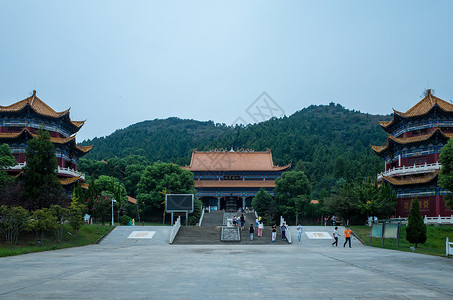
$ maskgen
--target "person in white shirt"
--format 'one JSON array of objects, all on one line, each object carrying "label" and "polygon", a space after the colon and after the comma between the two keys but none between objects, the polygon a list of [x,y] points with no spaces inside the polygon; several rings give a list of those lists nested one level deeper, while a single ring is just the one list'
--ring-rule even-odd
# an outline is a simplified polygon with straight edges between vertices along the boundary
[{"label": "person in white shirt", "polygon": [[300,223],[299,223],[297,227],[298,235],[298,239],[300,243],[301,240],[302,232],[303,228]]},{"label": "person in white shirt", "polygon": [[333,236],[335,240],[332,244],[332,246],[334,246],[338,247],[338,239],[339,235],[337,231],[338,227],[335,227],[333,234]]}]

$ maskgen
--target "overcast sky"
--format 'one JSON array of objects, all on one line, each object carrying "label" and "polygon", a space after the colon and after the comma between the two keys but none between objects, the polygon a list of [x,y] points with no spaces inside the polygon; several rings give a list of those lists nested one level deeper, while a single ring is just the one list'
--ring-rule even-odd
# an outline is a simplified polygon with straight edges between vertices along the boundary
[{"label": "overcast sky", "polygon": [[274,1],[212,1],[3,1],[0,5],[0,105],[8,105],[28,97],[35,88],[39,97],[58,112],[71,107],[71,119],[88,121],[78,134],[78,141],[108,135],[117,129],[142,121],[172,116],[230,124],[239,118],[246,122],[254,121],[245,111],[265,91],[287,116],[312,104],[340,103],[347,108],[375,114],[391,114],[393,108],[404,112],[421,99],[422,92],[429,87],[435,90],[435,95],[447,101],[453,100],[453,1]]}]

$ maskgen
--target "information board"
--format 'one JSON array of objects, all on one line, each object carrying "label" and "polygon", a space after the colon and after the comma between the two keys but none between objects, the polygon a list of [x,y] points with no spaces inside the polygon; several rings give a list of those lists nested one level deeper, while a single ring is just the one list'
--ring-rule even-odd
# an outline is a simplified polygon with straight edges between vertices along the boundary
[{"label": "information board", "polygon": [[372,224],[371,233],[371,237],[380,238],[382,238],[383,224],[384,223],[374,223]]},{"label": "information board", "polygon": [[391,223],[386,223],[385,226],[384,234],[384,238],[390,238],[397,239],[398,237],[398,230],[399,224]]},{"label": "information board", "polygon": [[167,194],[166,196],[165,207],[166,212],[193,212],[194,208],[194,195],[192,194]]}]

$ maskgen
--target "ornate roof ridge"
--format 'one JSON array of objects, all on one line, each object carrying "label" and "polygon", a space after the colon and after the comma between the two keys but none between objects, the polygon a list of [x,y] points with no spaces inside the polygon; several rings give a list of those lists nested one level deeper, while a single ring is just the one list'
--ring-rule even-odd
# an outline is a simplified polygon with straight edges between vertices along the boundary
[{"label": "ornate roof ridge", "polygon": [[453,133],[445,133],[438,127],[435,128],[437,129],[430,133],[422,135],[411,137],[406,137],[400,138],[394,137],[389,134],[388,135],[387,141],[386,145],[382,146],[378,146],[370,145],[373,151],[374,151],[378,154],[382,153],[383,151],[388,149],[390,145],[389,140],[391,140],[398,144],[408,144],[416,142],[426,141],[428,140],[437,133],[441,134],[443,136],[448,139],[453,137]]},{"label": "ornate roof ridge", "polygon": [[416,176],[418,177],[412,176],[404,178],[399,178],[386,176],[382,176],[382,179],[393,185],[402,185],[421,184],[428,183],[436,178],[440,170],[438,170],[434,172],[427,173],[423,176]]},{"label": "ornate roof ridge", "polygon": [[67,114],[69,114],[70,108],[66,110],[61,112],[57,112],[50,107],[46,103],[36,96],[36,92],[34,89],[33,95],[8,106],[0,106],[0,111],[9,112],[14,112],[22,110],[27,104],[38,114],[50,117],[59,118]]}]

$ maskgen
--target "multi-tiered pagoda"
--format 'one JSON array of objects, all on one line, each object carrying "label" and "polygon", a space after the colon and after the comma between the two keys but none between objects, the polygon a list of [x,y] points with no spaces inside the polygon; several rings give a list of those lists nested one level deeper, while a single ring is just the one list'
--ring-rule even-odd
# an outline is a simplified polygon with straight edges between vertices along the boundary
[{"label": "multi-tiered pagoda", "polygon": [[385,160],[385,171],[377,175],[378,182],[387,181],[397,193],[397,201],[396,216],[406,217],[409,215],[410,203],[412,199],[417,198],[420,202],[420,210],[422,215],[429,217],[452,215],[452,211],[444,204],[443,196],[451,193],[437,185],[438,175],[441,166],[437,159],[442,148],[453,135],[453,105],[434,96],[429,89],[425,97],[405,113],[394,110],[392,121],[380,122],[381,127],[389,134],[386,146],[372,146],[373,150]]},{"label": "multi-tiered pagoda", "polygon": [[77,167],[79,158],[91,150],[92,146],[79,146],[76,144],[75,135],[83,125],[85,121],[71,121],[69,109],[62,112],[56,112],[36,96],[36,91],[33,91],[33,95],[23,100],[8,106],[0,106],[0,143],[4,143],[8,144],[14,157],[18,164],[7,171],[14,175],[20,173],[26,164],[26,159],[25,154],[27,141],[36,137],[39,129],[47,130],[50,134],[51,140],[55,146],[56,155],[58,160],[58,170],[57,174],[63,186],[69,188],[76,182],[80,180],[84,182],[85,176],[79,172]]},{"label": "multi-tiered pagoda", "polygon": [[248,150],[229,151],[221,149],[206,152],[193,151],[190,166],[182,167],[194,173],[195,187],[199,198],[203,201],[204,205],[214,207],[218,209],[235,210],[242,208],[251,207],[251,200],[261,188],[273,195],[275,186],[275,180],[286,170],[291,166],[290,164],[282,167],[273,165],[272,154],[270,150],[261,152]]}]

